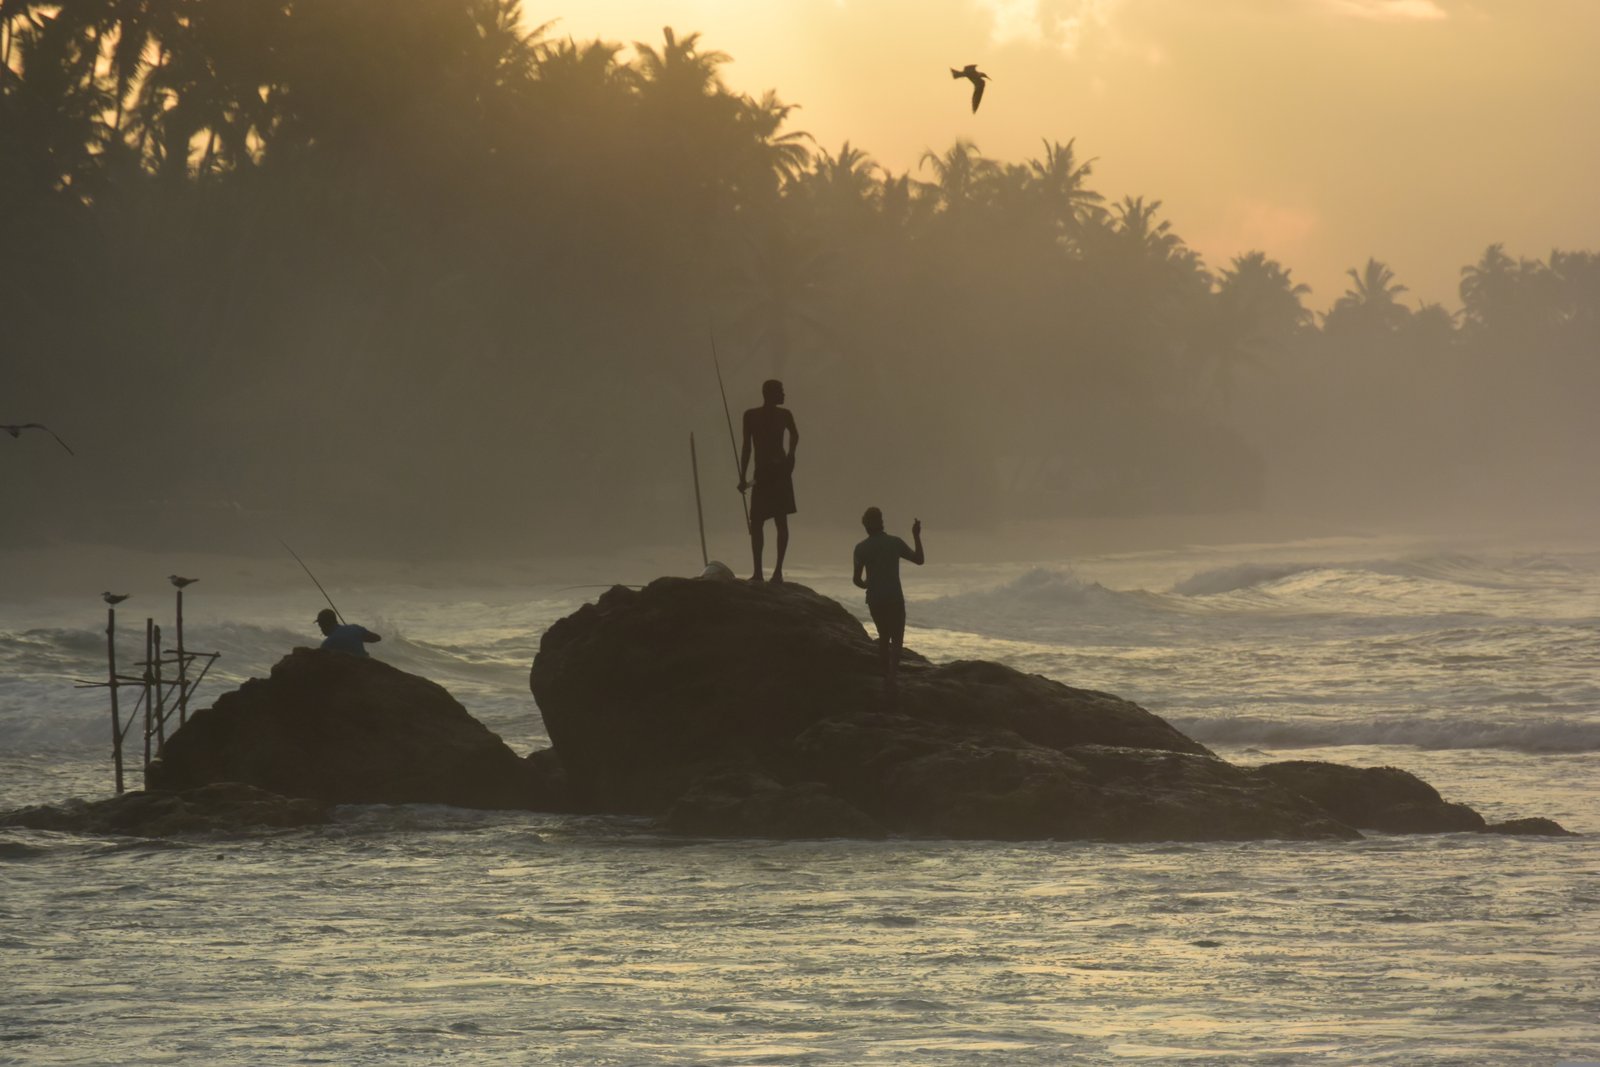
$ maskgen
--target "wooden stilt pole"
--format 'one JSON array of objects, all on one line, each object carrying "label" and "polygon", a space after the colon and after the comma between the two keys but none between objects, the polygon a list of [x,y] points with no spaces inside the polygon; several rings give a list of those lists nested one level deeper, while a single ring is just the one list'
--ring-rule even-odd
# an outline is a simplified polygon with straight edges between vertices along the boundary
[{"label": "wooden stilt pole", "polygon": [[156,755],[160,756],[164,750],[165,734],[165,722],[167,713],[166,698],[163,683],[161,655],[162,632],[160,626],[154,626],[154,654],[156,713],[155,717],[156,733]]},{"label": "wooden stilt pole", "polygon": [[690,438],[691,458],[700,541],[702,549],[703,568],[709,565],[709,560],[705,534],[703,511],[700,488],[695,440],[694,434],[690,432]]},{"label": "wooden stilt pole", "polygon": [[143,682],[144,700],[143,736],[144,746],[144,765],[148,766],[152,757],[153,714],[154,702],[152,690],[154,655],[154,620],[147,617]]},{"label": "wooden stilt pole", "polygon": [[188,691],[183,624],[183,591],[181,587],[176,590],[176,627],[177,671],[178,675],[177,686],[178,695],[177,706],[180,728],[186,721],[186,715]]},{"label": "wooden stilt pole", "polygon": [[108,608],[108,618],[106,632],[108,640],[108,682],[110,693],[110,699],[116,794],[124,793],[123,733],[120,721],[115,651],[115,607]]}]

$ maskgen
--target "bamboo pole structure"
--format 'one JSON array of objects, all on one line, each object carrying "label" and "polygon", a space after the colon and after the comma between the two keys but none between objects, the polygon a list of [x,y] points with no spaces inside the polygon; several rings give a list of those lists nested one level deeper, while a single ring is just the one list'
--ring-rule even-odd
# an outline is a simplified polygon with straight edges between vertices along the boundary
[{"label": "bamboo pole structure", "polygon": [[186,723],[186,717],[188,692],[187,679],[187,659],[185,651],[183,623],[183,590],[180,586],[176,591],[176,633],[177,689],[178,693],[177,706],[180,727]]},{"label": "bamboo pole structure", "polygon": [[156,701],[155,719],[156,731],[156,755],[160,756],[164,750],[165,734],[165,722],[167,714],[166,697],[163,686],[161,641],[162,643],[162,633],[160,626],[154,626],[154,685]]},{"label": "bamboo pole structure", "polygon": [[143,695],[144,717],[143,722],[144,766],[148,767],[152,757],[151,747],[153,730],[154,701],[152,695],[154,660],[154,622],[152,618],[147,618],[146,623],[145,654],[143,680]]},{"label": "bamboo pole structure", "polygon": [[108,680],[110,698],[116,794],[124,793],[123,733],[120,720],[115,650],[115,607],[109,607],[107,620]]}]

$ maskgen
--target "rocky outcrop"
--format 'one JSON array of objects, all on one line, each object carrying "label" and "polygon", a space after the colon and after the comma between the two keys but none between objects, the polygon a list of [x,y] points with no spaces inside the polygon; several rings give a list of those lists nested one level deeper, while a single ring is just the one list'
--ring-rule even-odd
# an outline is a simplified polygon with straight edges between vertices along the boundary
[{"label": "rocky outcrop", "polygon": [[916,834],[963,838],[1222,839],[1359,837],[1297,793],[1221,760],[1150,712],[1108,694],[1073,688],[992,663],[960,662],[936,666],[911,653],[905,658],[897,699],[883,690],[875,645],[857,620],[835,602],[797,585],[771,586],[668,578],[636,591],[618,587],[551,627],[542,641],[529,680],[578,809],[662,815],[671,828],[696,833],[790,836]]},{"label": "rocky outcrop", "polygon": [[521,759],[438,685],[373,658],[298,648],[274,665],[267,679],[253,679],[196,713],[167,741],[161,758],[151,768],[146,780],[154,790],[182,790],[217,782],[242,782],[282,795],[336,804],[432,803],[474,808],[529,808],[546,806],[537,767]]},{"label": "rocky outcrop", "polygon": [[254,832],[266,828],[295,828],[322,824],[330,820],[329,806],[318,801],[289,798],[239,783],[224,783],[183,791],[135,791],[97,802],[72,801],[58,805],[28,807],[0,814],[0,826],[74,833],[108,834],[147,837]]},{"label": "rocky outcrop", "polygon": [[1287,761],[1258,766],[1252,773],[1307,798],[1345,824],[1358,828],[1390,833],[1435,833],[1485,830],[1486,822],[1477,812],[1463,804],[1446,802],[1432,786],[1406,771],[1392,767],[1358,768],[1319,761]]}]

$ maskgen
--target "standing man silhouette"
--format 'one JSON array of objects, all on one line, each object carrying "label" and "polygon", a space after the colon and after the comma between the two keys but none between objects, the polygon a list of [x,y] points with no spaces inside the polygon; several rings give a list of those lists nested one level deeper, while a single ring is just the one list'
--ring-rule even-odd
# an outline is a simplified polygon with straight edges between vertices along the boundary
[{"label": "standing man silhouette", "polygon": [[898,667],[903,644],[906,621],[906,608],[899,576],[899,562],[902,558],[920,567],[925,561],[920,519],[915,519],[912,528],[914,549],[897,536],[886,534],[881,510],[876,506],[867,508],[861,520],[868,536],[854,548],[853,584],[866,591],[866,601],[877,631],[885,688],[892,692],[896,689]]},{"label": "standing man silhouette", "polygon": [[[772,518],[777,535],[776,558],[771,580],[780,584],[789,535],[787,517],[796,511],[792,479],[798,433],[792,413],[781,405],[785,398],[782,382],[775,379],[762,383],[763,406],[747,410],[743,417],[743,444],[740,457],[740,493],[753,487],[746,477],[753,449],[755,462],[753,491],[750,500],[749,524],[753,561],[752,581],[763,581],[764,522]],[[787,450],[784,443],[785,431],[788,435]]]}]

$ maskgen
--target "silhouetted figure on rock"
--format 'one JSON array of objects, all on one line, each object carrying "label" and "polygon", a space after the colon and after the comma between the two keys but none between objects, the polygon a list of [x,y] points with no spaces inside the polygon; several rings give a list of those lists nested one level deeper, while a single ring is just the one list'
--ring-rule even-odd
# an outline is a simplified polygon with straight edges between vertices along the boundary
[{"label": "silhouetted figure on rock", "polygon": [[336,651],[359,656],[368,656],[365,644],[381,641],[381,636],[357,624],[341,623],[337,614],[330,608],[323,608],[317,616],[316,622],[325,638],[321,646],[322,650]]},{"label": "silhouetted figure on rock", "polygon": [[[787,517],[796,511],[792,477],[798,433],[792,413],[781,405],[785,398],[782,382],[774,379],[762,383],[764,406],[747,410],[743,417],[743,444],[740,457],[740,493],[753,487],[746,477],[753,449],[755,461],[753,491],[750,498],[749,523],[753,561],[752,581],[763,581],[764,522],[769,518],[773,521],[777,536],[777,551],[771,581],[780,584],[789,536]],[[783,441],[786,431],[788,435],[787,450]]]},{"label": "silhouetted figure on rock", "polygon": [[878,507],[869,507],[861,517],[868,536],[855,547],[853,581],[856,586],[866,590],[866,601],[877,631],[886,688],[894,690],[905,629],[906,613],[898,566],[901,558],[920,566],[925,562],[920,519],[914,520],[912,530],[914,550],[900,538],[885,532],[882,513]]}]

